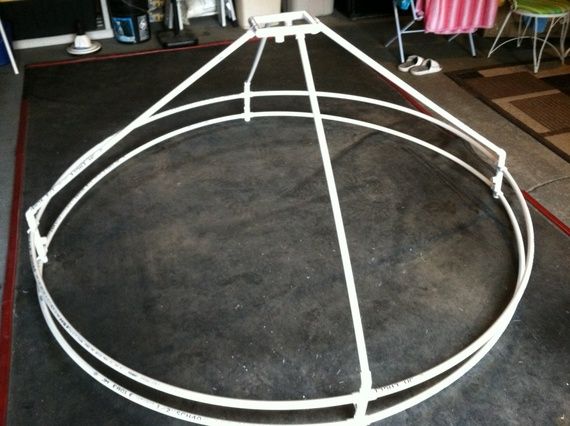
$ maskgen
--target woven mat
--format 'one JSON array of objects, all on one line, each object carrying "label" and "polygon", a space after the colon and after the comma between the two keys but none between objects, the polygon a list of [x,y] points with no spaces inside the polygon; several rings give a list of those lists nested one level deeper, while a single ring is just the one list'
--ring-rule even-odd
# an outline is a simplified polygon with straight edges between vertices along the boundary
[{"label": "woven mat", "polygon": [[545,68],[534,75],[526,65],[499,67],[460,71],[448,74],[457,83],[533,136],[540,142],[565,159],[570,162],[570,65]]}]

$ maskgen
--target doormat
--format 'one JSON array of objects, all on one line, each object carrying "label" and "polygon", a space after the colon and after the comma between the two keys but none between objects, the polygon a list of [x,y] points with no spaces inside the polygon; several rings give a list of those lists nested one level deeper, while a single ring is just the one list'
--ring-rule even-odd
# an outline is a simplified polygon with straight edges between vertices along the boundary
[{"label": "doormat", "polygon": [[527,132],[567,161],[570,161],[570,65],[542,70],[535,74],[531,72],[527,65],[519,65],[466,70],[454,72],[448,74],[455,82]]}]

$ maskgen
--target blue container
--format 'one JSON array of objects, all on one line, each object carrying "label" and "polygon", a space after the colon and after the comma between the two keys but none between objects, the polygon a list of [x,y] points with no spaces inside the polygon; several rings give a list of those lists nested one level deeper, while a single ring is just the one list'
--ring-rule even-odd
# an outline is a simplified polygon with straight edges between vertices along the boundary
[{"label": "blue container", "polygon": [[128,43],[132,44],[146,41],[150,39],[150,26],[148,14],[147,15],[148,4],[148,0],[109,0],[108,4],[110,11],[112,26],[116,40],[122,43]]},{"label": "blue container", "polygon": [[144,14],[125,16],[112,16],[111,20],[115,37],[118,42],[133,44],[146,41],[150,39],[150,27],[148,15]]}]

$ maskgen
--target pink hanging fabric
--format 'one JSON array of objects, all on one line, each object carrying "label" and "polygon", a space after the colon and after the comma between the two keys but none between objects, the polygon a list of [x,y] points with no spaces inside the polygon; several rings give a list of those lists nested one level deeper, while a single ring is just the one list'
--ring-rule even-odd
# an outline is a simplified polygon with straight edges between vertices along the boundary
[{"label": "pink hanging fabric", "polygon": [[479,28],[489,28],[494,26],[498,7],[498,0],[417,0],[416,7],[418,11],[424,15],[425,27],[426,32],[441,34],[471,33]]}]

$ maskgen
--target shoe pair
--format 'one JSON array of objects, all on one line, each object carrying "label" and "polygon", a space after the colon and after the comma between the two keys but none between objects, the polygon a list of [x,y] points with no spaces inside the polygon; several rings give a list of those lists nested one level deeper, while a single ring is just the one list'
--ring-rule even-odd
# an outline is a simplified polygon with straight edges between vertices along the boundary
[{"label": "shoe pair", "polygon": [[425,59],[421,57],[416,55],[412,55],[407,58],[406,61],[398,66],[398,69],[403,72],[409,72],[413,75],[419,76],[438,72],[442,69],[438,62],[432,59]]}]

